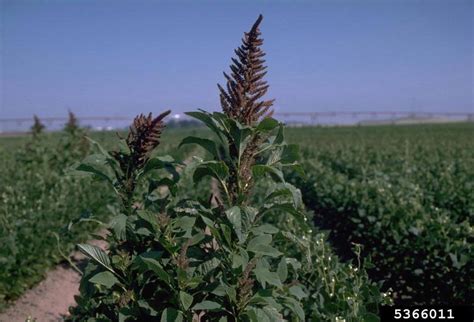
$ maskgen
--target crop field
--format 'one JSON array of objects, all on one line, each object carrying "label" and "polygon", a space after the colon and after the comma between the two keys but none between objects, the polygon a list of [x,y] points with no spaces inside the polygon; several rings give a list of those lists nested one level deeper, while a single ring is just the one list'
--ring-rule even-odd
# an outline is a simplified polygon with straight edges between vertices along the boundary
[{"label": "crop field", "polygon": [[[170,116],[171,110],[136,115],[126,131],[115,132],[92,132],[83,127],[72,111],[62,130],[49,132],[36,114],[28,134],[0,138],[0,320],[11,321],[160,321],[271,322],[282,321],[379,322],[384,311],[401,312],[394,305],[420,306],[407,311],[415,319],[447,314],[436,306],[472,305],[474,266],[473,258],[474,214],[474,123],[325,127],[290,127],[275,116],[274,99],[267,98],[266,69],[260,27],[263,18],[260,14],[234,51],[224,85],[218,85],[220,111],[195,110]],[[68,273],[61,278],[53,274],[60,269]],[[46,123],[59,120],[63,118],[46,117]],[[101,119],[85,117],[81,121]]]},{"label": "crop field", "polygon": [[[473,275],[472,246],[474,201],[474,124],[323,128],[287,128],[286,133],[289,143],[298,143],[300,147],[300,161],[306,173],[303,177],[288,169],[289,180],[301,190],[309,217],[315,223],[312,244],[314,267],[314,291],[320,302],[304,309],[315,316],[331,318],[336,316],[357,317],[361,311],[374,312],[373,306],[389,297],[396,303],[434,304],[445,303],[467,304],[469,292],[473,291],[468,277]],[[85,241],[99,228],[92,220],[67,230],[67,225],[81,217],[105,220],[111,217],[110,210],[118,206],[112,190],[93,178],[71,175],[73,166],[88,154],[93,147],[81,135],[64,132],[43,135],[38,138],[24,137],[5,137],[0,139],[1,177],[0,232],[0,307],[4,307],[41,280],[48,269],[65,259],[64,255],[72,250],[75,244]],[[161,154],[170,154],[177,160],[185,160],[194,155],[206,156],[193,145],[177,146],[188,135],[210,138],[212,133],[202,128],[191,129],[168,129],[162,138]],[[183,171],[180,195],[197,199],[208,196],[193,185],[189,173]],[[88,135],[108,149],[115,149],[116,134],[109,132],[98,132]],[[287,249],[286,255],[304,262],[302,254],[288,245],[281,245]],[[264,195],[268,185],[257,186],[257,199]],[[357,300],[360,312],[352,311]]]},{"label": "crop field", "polygon": [[330,230],[330,240],[344,258],[351,258],[350,243],[364,244],[363,256],[370,259],[373,266],[368,272],[373,280],[384,280],[384,289],[391,288],[396,302],[408,304],[469,304],[469,294],[473,294],[473,285],[470,280],[474,274],[472,242],[474,217],[474,123],[461,124],[371,127],[358,127],[327,129],[308,128],[290,130],[290,140],[300,143],[303,151],[302,160],[308,175],[307,180],[295,179],[296,184],[302,191],[306,206],[313,211],[316,226]]}]

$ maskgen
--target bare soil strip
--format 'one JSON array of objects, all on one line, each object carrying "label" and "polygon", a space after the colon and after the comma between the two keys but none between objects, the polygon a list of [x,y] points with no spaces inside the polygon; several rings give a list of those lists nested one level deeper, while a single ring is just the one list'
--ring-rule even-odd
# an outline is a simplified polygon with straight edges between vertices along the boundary
[{"label": "bare soil strip", "polygon": [[[65,264],[57,266],[46,274],[46,278],[36,286],[26,292],[11,306],[3,313],[0,314],[0,322],[23,322],[27,319],[39,322],[62,321],[68,314],[69,307],[76,305],[74,296],[79,294],[80,274],[68,265]],[[74,252],[71,256],[74,262],[78,264],[86,258],[80,252]],[[105,250],[107,245],[104,240],[95,240],[87,242],[98,246]]]}]

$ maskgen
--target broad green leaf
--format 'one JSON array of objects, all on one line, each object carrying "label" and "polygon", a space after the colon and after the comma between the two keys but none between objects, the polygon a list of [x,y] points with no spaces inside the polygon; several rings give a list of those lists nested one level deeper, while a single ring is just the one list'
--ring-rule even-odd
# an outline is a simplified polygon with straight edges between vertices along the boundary
[{"label": "broad green leaf", "polygon": [[146,314],[153,317],[158,317],[159,312],[153,308],[147,300],[141,299],[143,300],[138,300],[137,303],[139,307],[146,310],[147,312]]},{"label": "broad green leaf", "polygon": [[237,293],[234,287],[230,286],[225,288],[227,289],[225,290],[227,295],[230,299],[232,302],[236,303],[237,301]]},{"label": "broad green leaf", "polygon": [[263,265],[262,266],[261,261],[258,261],[256,267],[253,271],[259,283],[265,288],[266,283],[278,287],[282,287],[282,283],[277,273],[269,271],[269,269]]},{"label": "broad green leaf", "polygon": [[205,300],[201,302],[195,305],[194,304],[193,310],[216,310],[221,308],[222,307],[219,303],[212,301]]},{"label": "broad green leaf", "polygon": [[270,224],[262,224],[262,225],[252,228],[251,230],[255,235],[266,234],[275,234],[279,232],[279,229],[274,226]]},{"label": "broad green leaf", "polygon": [[183,139],[179,146],[180,147],[186,144],[196,144],[202,147],[210,153],[213,157],[217,158],[220,156],[219,155],[215,142],[211,140],[192,136],[190,136]]},{"label": "broad green leaf", "polygon": [[265,312],[261,309],[257,307],[247,307],[246,310],[246,314],[251,322],[270,322],[279,321],[281,320],[276,320],[272,321]]},{"label": "broad green leaf", "polygon": [[270,117],[266,117],[257,125],[257,129],[258,131],[267,132],[272,130],[276,128],[279,124],[280,123],[276,120]]},{"label": "broad green leaf", "polygon": [[264,313],[268,316],[269,320],[273,322],[275,321],[282,322],[284,321],[284,319],[282,315],[279,311],[279,310],[274,307],[270,306],[264,306],[263,309]]},{"label": "broad green leaf", "polygon": [[164,169],[172,175],[175,182],[179,179],[179,174],[176,170],[175,165],[176,162],[174,160],[171,156],[155,156],[147,161],[143,169],[140,173],[139,177],[140,177],[152,170]]},{"label": "broad green leaf", "polygon": [[277,134],[273,142],[273,144],[282,144],[284,141],[284,128],[283,124],[280,124]]},{"label": "broad green leaf", "polygon": [[229,130],[229,123],[231,120],[228,116],[223,113],[219,112],[213,112],[212,115],[213,120],[218,124],[220,128],[221,128],[226,132],[230,131]]},{"label": "broad green leaf", "polygon": [[225,142],[222,136],[223,135],[222,128],[220,125],[216,124],[217,123],[212,117],[209,113],[200,111],[198,112],[186,112],[185,114],[201,121],[210,129],[217,135],[222,142]]},{"label": "broad green leaf", "polygon": [[256,245],[251,248],[247,248],[247,250],[255,253],[256,254],[273,257],[277,257],[281,255],[282,253],[275,248],[271,246],[267,245]]},{"label": "broad green leaf", "polygon": [[274,204],[267,208],[261,211],[261,214],[266,213],[272,211],[280,211],[285,213],[289,213],[295,216],[296,217],[302,217],[303,215],[293,204],[285,203],[283,204]]},{"label": "broad green leaf", "polygon": [[223,235],[227,244],[228,245],[232,245],[232,231],[230,227],[228,225],[224,224],[220,224],[221,231],[223,232]]},{"label": "broad green leaf", "polygon": [[183,319],[183,314],[179,311],[173,308],[169,308],[168,306],[163,312],[161,316],[161,322],[183,322],[184,318]]},{"label": "broad green leaf", "polygon": [[194,227],[196,219],[196,217],[185,216],[179,217],[173,221],[173,229],[176,230],[189,231]]},{"label": "broad green leaf", "polygon": [[299,152],[299,146],[295,144],[284,145],[280,161],[281,163],[285,164],[292,163],[296,161],[297,161]]},{"label": "broad green leaf", "polygon": [[292,169],[296,173],[302,178],[307,180],[307,176],[305,171],[302,165],[297,162],[293,162],[295,163],[288,164],[284,164],[282,165],[283,167]]},{"label": "broad green leaf", "polygon": [[154,272],[160,279],[169,284],[171,283],[171,278],[168,273],[164,270],[161,264],[155,259],[147,257],[139,256],[140,260],[145,264],[146,268]]},{"label": "broad green leaf", "polygon": [[112,158],[108,152],[97,142],[89,137],[86,136],[85,138],[90,142],[91,142],[92,146],[96,148],[100,153],[101,154],[107,159],[112,159]]},{"label": "broad green leaf", "polygon": [[121,213],[113,217],[110,223],[110,228],[114,231],[115,237],[118,241],[123,240],[126,238],[126,224],[128,216],[127,215]]},{"label": "broad green leaf", "polygon": [[189,246],[192,246],[200,243],[206,236],[204,233],[200,232],[190,238],[189,242]]},{"label": "broad green leaf", "polygon": [[252,168],[252,172],[253,176],[257,179],[262,177],[266,174],[270,175],[278,181],[282,182],[286,181],[284,179],[283,173],[278,169],[272,166],[268,165],[258,164],[259,165],[254,165]]},{"label": "broad green leaf", "polygon": [[[268,204],[276,201],[274,200],[276,199],[281,202],[285,201],[289,201],[293,202],[295,208],[301,208],[303,205],[301,191],[294,186],[288,183],[282,183],[277,185],[279,186],[265,198],[265,203]],[[281,198],[283,197],[290,197],[288,198]]]},{"label": "broad green leaf", "polygon": [[138,217],[139,217],[149,223],[152,227],[156,227],[158,223],[157,216],[151,212],[150,211],[142,210],[138,210],[137,213]]},{"label": "broad green leaf", "polygon": [[289,188],[285,187],[281,187],[283,188],[278,188],[273,191],[268,195],[266,196],[265,201],[268,202],[275,198],[279,197],[288,196],[292,196],[292,193]]},{"label": "broad green leaf", "polygon": [[112,183],[112,179],[106,174],[97,168],[89,164],[86,164],[82,163],[75,169],[78,171],[88,172],[94,174],[99,178],[103,180],[107,181],[110,183]]},{"label": "broad green leaf", "polygon": [[234,269],[239,267],[243,267],[244,269],[244,261],[241,255],[237,254],[233,254],[232,257],[232,268]]},{"label": "broad green leaf", "polygon": [[238,161],[240,162],[241,157],[246,148],[247,144],[249,143],[252,138],[252,131],[249,127],[243,126],[239,123],[233,119],[229,119],[230,127],[230,136],[233,142],[238,150]]},{"label": "broad green leaf", "polygon": [[180,291],[179,293],[180,301],[185,311],[187,311],[192,304],[193,300],[193,296],[183,291]]},{"label": "broad green leaf", "polygon": [[157,260],[161,258],[163,254],[163,251],[146,251],[148,252],[141,253],[140,256],[142,258],[151,258]]},{"label": "broad green leaf", "polygon": [[257,236],[248,242],[247,249],[250,250],[260,245],[268,245],[270,244],[272,240],[272,236],[268,234],[264,234]]},{"label": "broad green leaf", "polygon": [[285,297],[285,301],[287,305],[296,315],[301,321],[305,321],[305,314],[303,309],[302,308],[300,303],[293,298],[287,297]]},{"label": "broad green leaf", "polygon": [[280,262],[278,266],[277,271],[279,277],[282,282],[283,282],[287,279],[288,275],[288,270],[286,260],[287,259],[283,257]]},{"label": "broad green leaf", "polygon": [[81,244],[77,245],[78,249],[84,254],[90,258],[95,262],[108,270],[113,273],[115,273],[112,267],[111,268],[110,260],[107,254],[100,248],[98,246],[85,244]]},{"label": "broad green leaf", "polygon": [[102,285],[108,288],[110,288],[117,283],[119,283],[119,281],[114,274],[109,271],[105,271],[96,274],[92,277],[89,280],[89,282],[96,284]]},{"label": "broad green leaf", "polygon": [[300,300],[308,296],[303,290],[301,286],[302,285],[294,285],[289,288],[290,295],[291,294]]},{"label": "broad green leaf", "polygon": [[233,228],[238,238],[240,243],[244,242],[242,232],[242,221],[240,208],[236,206],[235,206],[225,211],[227,218],[232,225]]},{"label": "broad green leaf", "polygon": [[193,181],[196,183],[202,180],[202,178],[206,176],[210,176],[222,181],[228,176],[229,170],[226,164],[222,161],[208,161],[200,164],[195,170],[193,177]]},{"label": "broad green leaf", "polygon": [[143,171],[145,173],[149,171],[158,169],[162,169],[166,166],[167,162],[165,162],[156,157],[154,158],[149,159],[144,168]]}]

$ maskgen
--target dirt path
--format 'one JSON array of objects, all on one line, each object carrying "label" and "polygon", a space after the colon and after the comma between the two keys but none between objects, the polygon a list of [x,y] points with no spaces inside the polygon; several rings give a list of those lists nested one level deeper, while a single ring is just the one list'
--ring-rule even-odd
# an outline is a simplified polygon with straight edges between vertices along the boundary
[{"label": "dirt path", "polygon": [[45,280],[27,292],[9,308],[4,313],[0,314],[0,321],[5,322],[16,322],[24,321],[28,318],[36,318],[37,322],[50,321],[62,321],[62,317],[67,314],[69,306],[76,304],[73,296],[79,293],[79,287],[80,275],[75,271],[70,268],[63,266],[59,266],[47,273]]},{"label": "dirt path", "polygon": [[[41,322],[62,321],[64,317],[68,315],[68,307],[75,305],[74,296],[79,294],[79,285],[81,277],[80,274],[69,266],[70,265],[59,265],[47,273],[46,278],[36,286],[26,292],[11,306],[3,313],[0,314],[0,322],[23,322],[29,318],[33,321]],[[86,259],[80,252],[74,252],[71,256],[73,260],[77,265]],[[102,240],[95,240],[87,242],[98,246],[105,250],[107,244]]]}]

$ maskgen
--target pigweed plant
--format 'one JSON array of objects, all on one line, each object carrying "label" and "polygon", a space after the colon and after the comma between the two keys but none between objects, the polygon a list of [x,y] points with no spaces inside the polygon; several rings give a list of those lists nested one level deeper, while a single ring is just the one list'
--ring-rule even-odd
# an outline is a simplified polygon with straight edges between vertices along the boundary
[{"label": "pigweed plant", "polygon": [[36,138],[41,135],[44,131],[45,130],[45,126],[41,121],[37,115],[34,115],[33,120],[33,124],[30,129],[33,137]]},{"label": "pigweed plant", "polygon": [[[94,246],[82,244],[77,247],[91,259],[85,270],[81,283],[81,294],[77,299],[78,307],[71,309],[71,321],[135,321],[261,321],[306,320],[303,298],[308,298],[308,289],[301,281],[315,282],[305,277],[300,259],[287,256],[299,253],[301,239],[311,235],[311,228],[306,219],[299,191],[284,180],[284,169],[293,169],[301,173],[301,168],[297,161],[297,147],[284,141],[284,126],[271,117],[273,100],[261,100],[269,87],[264,80],[265,70],[259,27],[262,20],[261,15],[244,37],[231,66],[231,75],[224,74],[227,81],[226,89],[219,86],[222,108],[222,112],[209,113],[202,110],[186,114],[203,122],[211,131],[213,139],[192,136],[184,139],[180,145],[194,144],[204,148],[209,159],[196,158],[188,165],[193,167],[192,179],[197,184],[208,183],[208,199],[179,198],[176,190],[183,164],[167,156],[155,156],[155,150],[159,145],[166,112],[155,118],[141,115],[135,118],[126,139],[121,139],[121,147],[119,151],[107,152],[94,142],[97,153],[88,157],[76,170],[90,173],[106,182],[113,188],[121,205],[107,226],[109,246],[108,252]],[[267,182],[268,189],[257,197],[256,182]],[[311,256],[311,246],[303,256]],[[285,218],[273,225],[274,218]],[[298,230],[292,234],[287,227]]]}]

